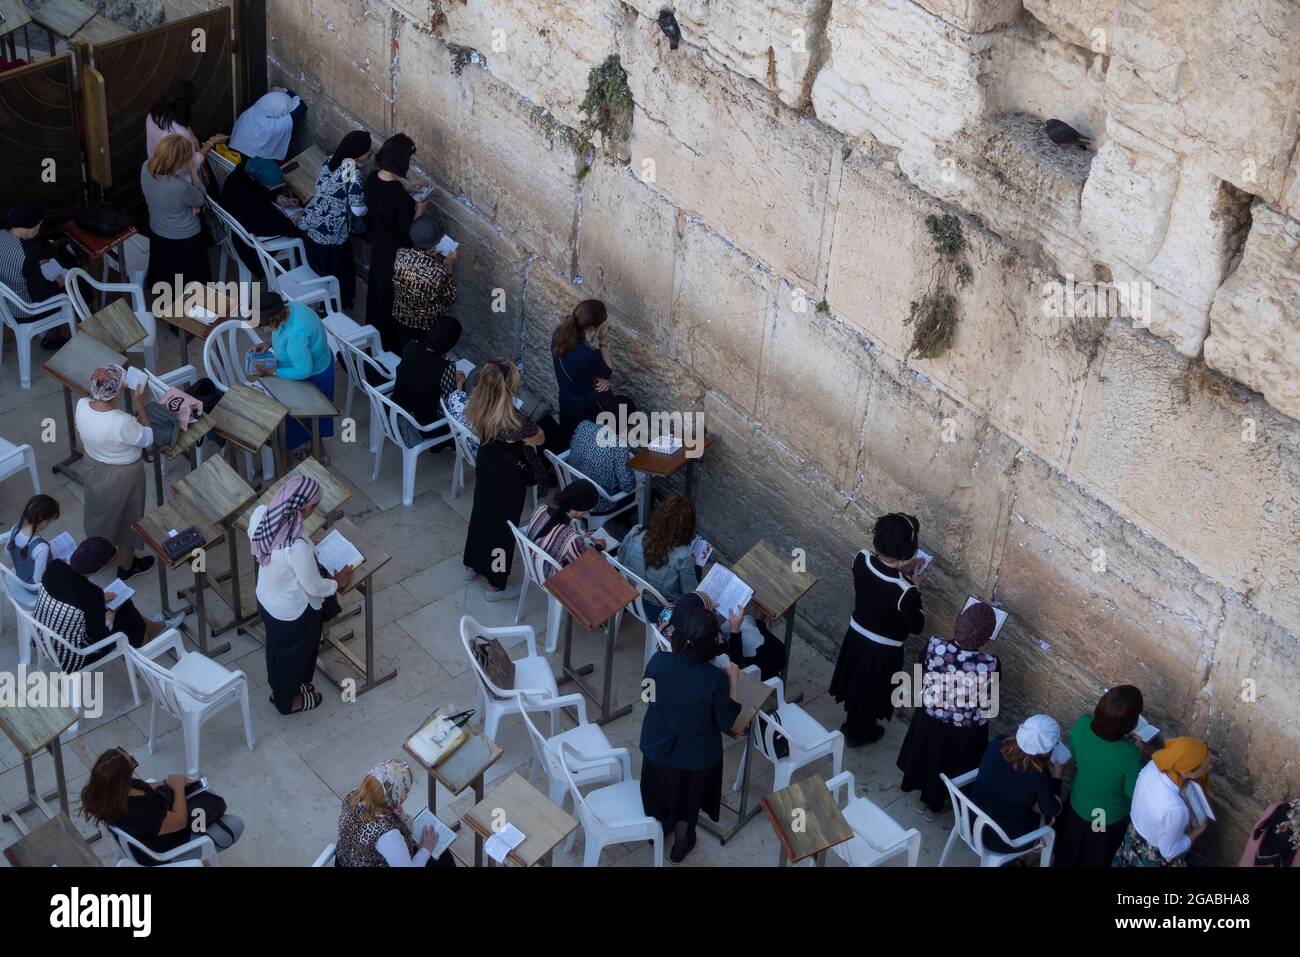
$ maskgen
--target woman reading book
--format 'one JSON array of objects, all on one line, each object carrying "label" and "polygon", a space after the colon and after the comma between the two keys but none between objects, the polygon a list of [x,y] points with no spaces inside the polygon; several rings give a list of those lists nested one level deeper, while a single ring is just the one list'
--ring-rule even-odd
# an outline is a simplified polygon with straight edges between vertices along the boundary
[{"label": "woman reading book", "polygon": [[345,798],[340,816],[335,862],[339,867],[455,867],[455,862],[448,848],[437,858],[431,857],[439,836],[433,827],[423,827],[417,839],[412,820],[402,807],[412,787],[413,775],[409,766],[394,760],[388,760],[372,768],[363,779],[360,786]]},{"label": "woman reading book", "polygon": [[[273,352],[276,365],[258,368],[254,374],[258,376],[277,376],[281,378],[310,381],[331,401],[334,395],[334,358],[329,346],[323,322],[311,308],[298,302],[288,302],[284,297],[263,286],[260,296],[259,326],[271,332],[271,344],[260,343],[254,348],[255,352]],[[286,449],[293,450],[311,441],[311,433],[295,419],[291,418],[286,423]],[[320,420],[321,439],[333,437],[333,418],[326,417]]]}]

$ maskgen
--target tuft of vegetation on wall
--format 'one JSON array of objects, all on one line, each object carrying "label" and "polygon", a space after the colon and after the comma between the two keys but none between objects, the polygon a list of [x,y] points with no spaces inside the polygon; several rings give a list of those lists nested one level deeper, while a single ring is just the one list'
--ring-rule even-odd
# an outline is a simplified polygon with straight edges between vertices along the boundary
[{"label": "tuft of vegetation on wall", "polygon": [[925,223],[938,257],[932,272],[933,277],[930,287],[920,299],[911,302],[906,323],[913,328],[912,342],[907,353],[908,359],[914,354],[927,359],[937,358],[947,351],[955,336],[958,314],[956,292],[968,284],[973,274],[970,266],[961,258],[967,244],[959,218],[951,213],[939,216],[933,214],[926,216]]}]

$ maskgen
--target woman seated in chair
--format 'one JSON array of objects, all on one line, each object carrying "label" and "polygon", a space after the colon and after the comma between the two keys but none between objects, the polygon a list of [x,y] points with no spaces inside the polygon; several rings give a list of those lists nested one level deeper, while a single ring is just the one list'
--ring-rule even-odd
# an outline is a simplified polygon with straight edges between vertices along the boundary
[{"label": "woman seated in chair", "polygon": [[278,164],[286,158],[296,122],[300,123],[307,112],[307,105],[291,90],[274,86],[236,118],[228,144],[229,148],[241,155],[249,173],[269,189],[284,183],[283,173]]},{"label": "woman seated in chair", "polygon": [[[670,861],[679,864],[696,844],[696,826],[701,810],[716,822],[720,814],[723,762],[721,735],[732,727],[742,708],[736,694],[739,666],[732,661],[724,671],[710,664],[725,647],[714,613],[690,604],[673,615],[672,652],[657,651],[646,667],[645,678],[651,691],[639,743],[643,758],[640,786],[645,812],[659,821],[674,840]],[[739,633],[740,617],[737,613],[729,623],[732,635]]]},{"label": "woman seated in chair", "polygon": [[[607,492],[613,494],[632,492],[636,487],[636,474],[627,466],[635,451],[619,433],[616,425],[602,424],[589,420],[583,420],[575,427],[569,447],[568,464],[589,478]],[[591,511],[595,515],[607,514],[621,506],[603,497]],[[625,413],[615,421],[626,421]]]},{"label": "woman seated in chair", "polygon": [[179,614],[168,620],[158,616],[145,620],[129,598],[115,609],[107,608],[115,596],[91,582],[88,578],[103,569],[114,556],[116,549],[106,538],[90,537],[81,542],[67,561],[52,559],[45,570],[33,615],[35,620],[55,633],[70,646],[57,645],[60,666],[65,673],[74,674],[113,651],[112,646],[84,655],[75,650],[93,645],[118,632],[124,634],[132,647],[140,647],[166,630],[178,626],[185,616]]},{"label": "woman seated in chair", "polygon": [[[602,543],[592,541],[573,525],[574,521],[586,517],[598,499],[598,492],[590,482],[583,480],[571,483],[557,493],[553,505],[540,504],[522,530],[524,535],[563,567],[591,548],[602,549]],[[548,564],[544,571],[544,578],[550,578],[556,570]]]},{"label": "woman seated in chair", "polygon": [[[64,292],[65,281],[62,275],[53,280],[47,279],[41,269],[44,262],[53,259],[66,269],[78,265],[77,260],[68,252],[39,239],[44,217],[42,210],[31,202],[23,202],[9,209],[5,221],[6,228],[0,231],[0,282],[22,300],[34,304],[46,301]],[[57,349],[67,342],[69,337],[66,327],[61,327],[45,334],[40,343],[43,349]],[[12,306],[13,318],[21,325],[48,318],[50,313],[34,315]]]},{"label": "woman seated in chair", "polygon": [[58,501],[47,495],[39,494],[28,500],[17,524],[12,527],[5,547],[10,564],[18,578],[29,585],[39,586],[41,582],[50,557],[50,547],[40,533],[61,516]]},{"label": "woman seated in chair", "polygon": [[[422,425],[443,419],[440,401],[449,399],[456,391],[463,389],[465,374],[457,370],[449,353],[459,340],[462,332],[461,322],[450,316],[443,316],[433,323],[420,341],[411,341],[406,344],[396,371],[396,381],[391,395],[392,400]],[[417,430],[403,418],[399,418],[398,425],[402,439],[411,447],[437,435],[450,436],[445,427],[427,431]],[[453,446],[448,442],[435,448],[439,451]]]},{"label": "woman seated in chair", "polygon": [[[225,801],[209,790],[187,800],[186,788],[196,782],[179,773],[169,774],[164,785],[157,786],[134,776],[139,764],[124,748],[111,748],[100,755],[92,768],[89,781],[80,794],[85,819],[103,825],[117,828],[155,853],[164,854],[202,836],[209,837],[219,851],[227,849],[238,841],[244,830],[243,820],[227,811]],[[132,847],[137,864],[151,866],[159,862]],[[200,851],[187,852],[178,859],[198,859]]]},{"label": "woman seated in chair", "polygon": [[[692,502],[684,496],[672,496],[660,504],[653,512],[646,528],[635,530],[627,535],[620,548],[619,560],[627,568],[651,585],[670,603],[677,602],[685,595],[694,591],[700,581],[690,546],[696,535],[696,515]],[[647,616],[653,618],[661,614],[662,608],[648,600],[644,603]]]},{"label": "woman seated in chair", "polygon": [[[759,667],[761,681],[781,674],[785,661],[785,643],[770,630],[770,623],[752,601],[748,607],[733,610],[732,616],[739,619],[739,627],[730,631],[719,657],[725,653],[725,662],[736,662],[742,668],[753,666]],[[659,612],[657,626],[664,638],[671,642],[674,630],[673,623],[678,609],[700,608],[712,612],[720,621],[729,618],[719,611],[709,596],[697,590],[684,595],[679,601],[669,603]]]},{"label": "woman seated in chair", "polygon": [[365,776],[360,786],[345,797],[339,820],[335,865],[341,867],[455,867],[455,861],[448,848],[436,859],[430,855],[437,842],[437,832],[431,827],[425,827],[417,840],[412,831],[412,822],[402,807],[412,787],[413,775],[409,766],[394,760],[388,760],[372,768]]},{"label": "woman seated in chair", "polygon": [[[335,381],[333,353],[330,349],[323,322],[311,308],[299,302],[289,302],[281,295],[263,286],[260,295],[259,327],[271,330],[271,343],[262,342],[253,348],[257,352],[272,351],[276,359],[275,371],[260,370],[257,375],[309,381],[329,399],[333,399]],[[305,425],[290,417],[286,424],[286,449],[293,450],[311,441],[312,436]],[[332,437],[334,430],[333,418],[324,417],[319,425],[321,439]],[[305,449],[297,458],[305,458],[307,453]]]},{"label": "woman seated in chair", "polygon": [[[1052,717],[1040,714],[1032,716],[1020,725],[1014,736],[999,736],[990,741],[979,765],[977,778],[969,786],[968,795],[971,801],[1000,827],[1013,840],[1042,826],[1042,818],[1048,823],[1062,810],[1060,798],[1062,766],[1051,761],[1051,753],[1060,740],[1060,727]],[[983,846],[997,853],[1014,850],[987,827],[983,833]]]},{"label": "woman seated in chair", "polygon": [[[302,239],[305,234],[293,220],[283,212],[270,190],[253,178],[246,165],[240,164],[228,175],[220,191],[221,206],[247,232],[258,239],[284,237]],[[257,251],[237,236],[231,236],[232,243],[241,260],[249,270],[254,281],[265,282],[267,278]],[[296,200],[286,199],[287,205],[296,206]]]}]

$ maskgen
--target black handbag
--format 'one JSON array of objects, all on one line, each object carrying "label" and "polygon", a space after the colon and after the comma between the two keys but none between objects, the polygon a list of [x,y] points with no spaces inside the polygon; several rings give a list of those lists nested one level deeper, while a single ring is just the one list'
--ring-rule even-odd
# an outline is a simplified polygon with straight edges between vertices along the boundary
[{"label": "black handbag", "polygon": [[74,221],[78,227],[89,233],[100,236],[114,236],[132,225],[131,218],[121,213],[104,208],[79,208],[72,213]]}]

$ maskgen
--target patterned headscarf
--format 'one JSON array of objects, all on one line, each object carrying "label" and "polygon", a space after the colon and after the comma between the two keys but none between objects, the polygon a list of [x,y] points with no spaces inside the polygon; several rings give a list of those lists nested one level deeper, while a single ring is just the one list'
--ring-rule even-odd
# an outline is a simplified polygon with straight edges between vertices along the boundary
[{"label": "patterned headscarf", "polygon": [[[1158,768],[1181,788],[1185,781],[1184,775],[1194,770],[1205,762],[1209,755],[1208,745],[1201,740],[1189,737],[1178,737],[1166,740],[1164,747],[1153,754],[1152,759]],[[1203,789],[1208,789],[1208,774],[1205,779],[1199,781]]]},{"label": "patterned headscarf", "polygon": [[288,547],[301,536],[303,527],[302,511],[321,501],[323,489],[318,481],[301,475],[288,480],[274,496],[253,536],[252,552],[259,565],[268,565],[273,549]]},{"label": "patterned headscarf", "polygon": [[113,364],[96,368],[90,378],[90,394],[92,399],[98,401],[110,401],[114,399],[120,394],[126,370],[120,365]]},{"label": "patterned headscarf", "polygon": [[399,761],[390,759],[375,766],[368,772],[368,776],[374,777],[382,786],[389,810],[406,818],[402,807],[413,785],[413,772],[409,766]]}]

